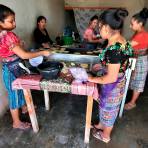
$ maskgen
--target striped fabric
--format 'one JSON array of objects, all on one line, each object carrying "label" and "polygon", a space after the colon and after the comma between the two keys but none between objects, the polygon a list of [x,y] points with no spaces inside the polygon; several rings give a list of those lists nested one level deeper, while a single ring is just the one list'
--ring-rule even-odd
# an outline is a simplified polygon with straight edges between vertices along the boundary
[{"label": "striped fabric", "polygon": [[89,82],[85,83],[81,83],[76,81],[73,81],[71,85],[71,93],[74,94],[82,95],[93,96],[94,99],[97,100],[98,100],[99,96],[98,91],[97,84]]},{"label": "striped fabric", "polygon": [[138,92],[142,92],[144,91],[144,87],[145,83],[148,70],[148,55],[144,56],[140,56],[137,58],[135,70],[132,74],[130,85],[130,89],[134,90]]},{"label": "striped fabric", "polygon": [[27,89],[30,88],[28,89],[40,90],[40,83],[42,76],[40,75],[25,75],[21,76],[14,81],[12,83],[12,89]]}]

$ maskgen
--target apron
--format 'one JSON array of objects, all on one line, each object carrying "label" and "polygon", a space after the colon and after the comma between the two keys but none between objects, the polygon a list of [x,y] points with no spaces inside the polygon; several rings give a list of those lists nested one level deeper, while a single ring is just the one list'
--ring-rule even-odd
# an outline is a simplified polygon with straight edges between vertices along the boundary
[{"label": "apron", "polygon": [[7,61],[5,58],[3,61],[3,65],[6,65],[7,66],[9,71],[17,78],[21,76],[22,75],[26,74],[25,70],[22,69],[19,65],[20,61],[21,62],[23,61],[18,57],[12,61]]}]

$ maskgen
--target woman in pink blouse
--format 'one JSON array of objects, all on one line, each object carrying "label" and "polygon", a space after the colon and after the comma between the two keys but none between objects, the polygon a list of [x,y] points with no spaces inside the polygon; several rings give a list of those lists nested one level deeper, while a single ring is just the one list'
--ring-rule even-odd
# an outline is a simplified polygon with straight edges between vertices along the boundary
[{"label": "woman in pink blouse", "polygon": [[86,48],[91,49],[96,49],[97,45],[97,43],[101,42],[103,40],[98,37],[101,37],[97,34],[96,34],[95,30],[98,25],[98,16],[96,15],[94,16],[90,19],[90,20],[88,28],[86,29],[83,36],[85,45]]},{"label": "woman in pink blouse", "polygon": [[28,52],[27,52],[21,47],[20,40],[15,34],[16,33],[10,32],[16,27],[15,18],[15,13],[11,9],[6,6],[0,4],[0,56],[2,59],[2,74],[4,83],[6,88],[8,92],[8,97],[10,110],[13,122],[13,128],[17,129],[21,129],[24,130],[30,128],[30,124],[25,122],[22,122],[19,117],[19,108],[23,107],[25,104],[24,96],[22,90],[18,90],[17,92],[13,90],[12,89],[11,83],[18,77],[23,73],[22,69],[20,68],[18,63],[22,60],[20,59],[26,59],[33,58],[39,56],[49,56],[50,54],[50,52],[46,50],[47,51],[32,52],[34,53]]}]

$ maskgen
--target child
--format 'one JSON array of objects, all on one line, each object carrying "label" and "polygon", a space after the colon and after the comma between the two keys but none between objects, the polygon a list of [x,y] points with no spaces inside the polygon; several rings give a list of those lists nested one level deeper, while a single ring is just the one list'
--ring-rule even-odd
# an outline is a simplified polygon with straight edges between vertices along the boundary
[{"label": "child", "polygon": [[11,114],[13,122],[13,128],[21,129],[24,130],[30,128],[30,124],[25,122],[22,122],[19,117],[19,108],[24,106],[25,102],[24,97],[22,90],[19,90],[17,94],[12,88],[11,83],[21,74],[21,70],[19,68],[18,64],[20,61],[20,59],[26,59],[33,58],[39,56],[49,56],[50,54],[50,52],[46,50],[47,51],[41,51],[30,53],[32,52],[27,52],[21,47],[20,40],[13,32],[10,32],[16,27],[15,18],[15,12],[6,6],[0,4],[0,56],[2,59],[2,73],[5,86],[8,92],[9,104]]}]

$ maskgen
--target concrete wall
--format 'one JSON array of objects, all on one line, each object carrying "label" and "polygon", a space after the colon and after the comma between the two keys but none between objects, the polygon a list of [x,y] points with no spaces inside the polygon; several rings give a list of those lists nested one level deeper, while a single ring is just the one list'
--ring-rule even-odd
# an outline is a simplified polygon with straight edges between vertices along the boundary
[{"label": "concrete wall", "polygon": [[143,6],[144,8],[144,2],[146,1],[142,0],[131,0],[127,2],[125,0],[126,5],[125,3],[126,7],[127,11],[128,9],[129,14],[130,15],[126,18],[124,26],[124,31],[123,32],[126,38],[129,39],[131,38],[129,37],[131,37],[133,33],[129,26],[130,26],[130,22],[131,18],[133,15],[141,10],[142,10]]},{"label": "concrete wall", "polygon": [[47,19],[47,28],[50,35],[53,40],[55,39],[55,36],[63,31],[63,28],[65,24],[65,18],[64,1],[62,0],[6,0],[0,0],[0,3],[8,6],[14,10],[16,14],[16,19],[17,27],[15,31],[26,43],[28,48],[31,44],[32,38],[31,39],[32,33],[36,24],[36,20],[37,16],[42,15],[44,15]]},{"label": "concrete wall", "polygon": [[[133,33],[129,27],[131,16],[132,18],[132,15],[138,12],[144,8],[145,7],[147,7],[148,9],[148,0],[130,0],[132,1],[128,1],[127,5],[127,9],[129,12],[129,16],[125,22],[124,33],[127,38],[131,38],[130,37]],[[147,19],[147,23],[145,27],[148,32],[148,21]]]},{"label": "concrete wall", "polygon": [[[15,31],[20,37],[22,39],[26,42],[26,48],[31,47],[32,43],[32,33],[36,25],[36,20],[37,16],[42,15],[44,15],[47,19],[47,28],[50,35],[53,40],[58,33],[62,33],[63,29],[65,25],[65,15],[64,4],[64,0],[0,0],[0,4],[3,4],[11,8],[15,11],[16,15],[16,20],[17,26],[15,30]],[[0,65],[0,116],[4,112],[6,108],[8,103],[7,99],[7,95],[2,83],[1,76],[1,63]]]},{"label": "concrete wall", "polygon": [[129,16],[126,18],[125,23],[124,29],[123,31],[124,35],[128,40],[132,35],[133,33],[132,32],[130,28],[129,29],[130,21],[130,20],[133,15],[134,14],[140,11],[145,5],[146,2],[148,6],[148,0],[119,0],[121,1],[117,0],[108,0],[110,1],[102,0],[87,0],[89,1],[83,0],[75,0],[77,1],[71,0],[65,0],[65,8],[70,8],[71,10],[73,6],[75,8],[80,7],[85,9],[90,8],[100,8],[117,7],[122,7],[126,8],[129,12]]},{"label": "concrete wall", "polygon": [[[145,0],[145,7],[148,8],[148,0]],[[148,19],[147,21],[146,28],[148,32]]]},{"label": "concrete wall", "polygon": [[[3,114],[6,110],[8,107],[7,93],[3,85],[2,77],[0,74],[0,116],[3,115]],[[2,66],[1,62],[0,65],[0,71],[2,67]],[[1,74],[1,70],[0,72]]]}]

